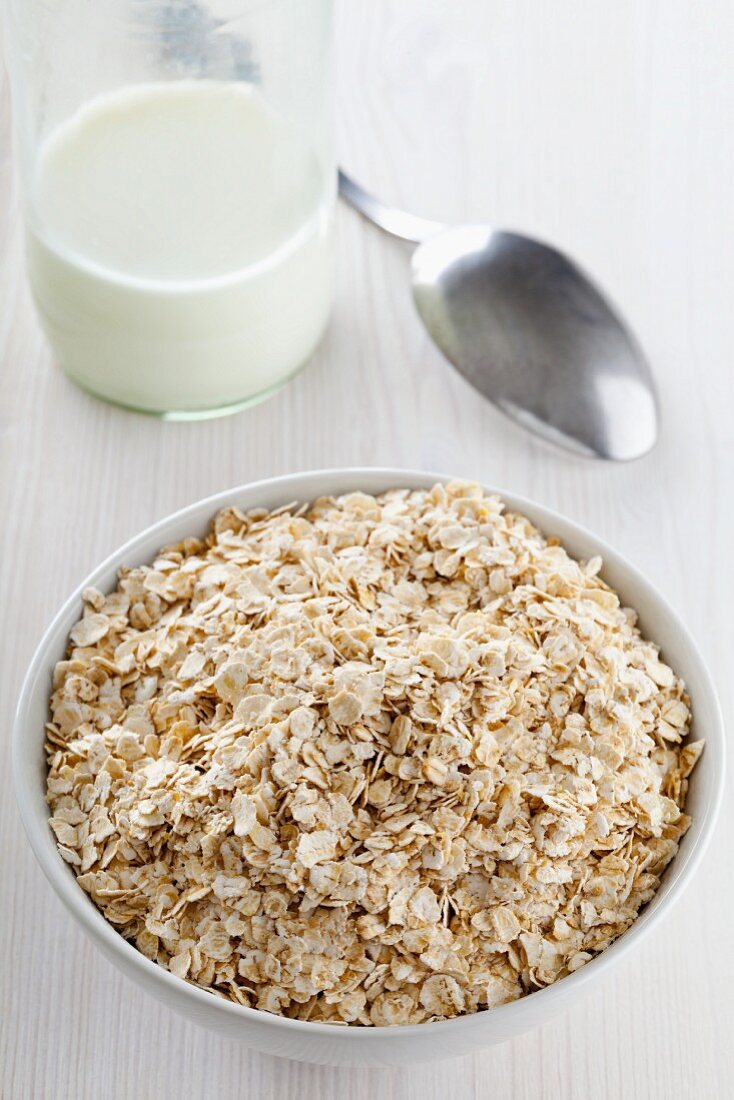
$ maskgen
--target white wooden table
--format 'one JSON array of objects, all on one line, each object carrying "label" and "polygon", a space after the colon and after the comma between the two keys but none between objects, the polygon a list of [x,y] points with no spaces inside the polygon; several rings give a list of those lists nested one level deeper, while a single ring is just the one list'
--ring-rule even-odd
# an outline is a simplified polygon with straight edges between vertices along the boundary
[{"label": "white wooden table", "polygon": [[225,420],[173,426],[108,408],[79,392],[53,367],[32,314],[22,271],[18,206],[8,148],[8,88],[0,90],[0,691],[3,768],[1,825],[2,1096],[10,1100],[179,1097],[440,1100],[448,1097],[709,1100],[734,1096],[734,1044],[726,1016],[734,987],[731,801],[696,883],[652,942],[566,1018],[472,1059],[391,1072],[315,1068],[267,1058],[189,1026],[140,993],[93,950],[46,886],[23,837],[10,789],[7,750],[10,719],[23,671],[45,624],[70,589],[108,552],[148,523],[204,495],[243,481],[305,468],[350,464],[389,464],[465,474],[536,498],[593,528],[649,573],[686,619],[708,658],[731,715],[734,517],[734,386],[731,356],[734,345],[734,7],[729,0],[463,0],[343,0],[338,26],[340,155],[347,167],[386,197],[432,217],[490,219],[560,242],[592,270],[618,301],[650,352],[662,390],[664,433],[654,454],[629,466],[591,465],[552,453],[503,420],[447,367],[422,333],[409,302],[404,251],[341,210],[341,271],[334,323],[315,361],[284,392],[260,407]]}]

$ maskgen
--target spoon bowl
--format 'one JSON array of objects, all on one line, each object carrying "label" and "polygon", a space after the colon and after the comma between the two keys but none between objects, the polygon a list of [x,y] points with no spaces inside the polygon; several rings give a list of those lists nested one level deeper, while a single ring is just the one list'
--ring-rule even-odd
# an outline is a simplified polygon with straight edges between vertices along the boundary
[{"label": "spoon bowl", "polygon": [[387,233],[418,244],[412,259],[412,290],[417,310],[433,342],[465,379],[509,417],[542,438],[580,456],[621,461],[642,457],[656,444],[658,430],[658,403],[653,376],[639,344],[605,296],[576,264],[556,249],[523,235],[479,225],[448,227],[385,206],[340,172],[340,192],[347,201]]},{"label": "spoon bowl", "polygon": [[482,226],[464,226],[442,231],[420,244],[413,255],[413,296],[419,313],[435,344],[468,381],[513,420],[551,442],[581,455],[616,460],[634,459],[648,452],[656,443],[658,413],[653,379],[646,360],[632,335],[588,277],[564,255],[549,246],[514,233],[495,231]]}]

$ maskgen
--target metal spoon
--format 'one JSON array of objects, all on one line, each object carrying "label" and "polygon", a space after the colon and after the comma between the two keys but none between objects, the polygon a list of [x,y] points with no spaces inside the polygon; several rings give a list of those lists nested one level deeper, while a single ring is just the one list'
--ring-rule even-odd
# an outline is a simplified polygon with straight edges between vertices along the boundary
[{"label": "metal spoon", "polygon": [[390,235],[419,244],[412,257],[412,287],[415,304],[429,334],[442,353],[471,384],[513,420],[551,442],[579,455],[615,460],[632,460],[648,452],[657,441],[658,403],[654,380],[642,349],[605,297],[571,260],[553,248],[522,235],[478,225],[449,227],[383,205],[344,173],[339,173],[340,195],[370,221]]}]

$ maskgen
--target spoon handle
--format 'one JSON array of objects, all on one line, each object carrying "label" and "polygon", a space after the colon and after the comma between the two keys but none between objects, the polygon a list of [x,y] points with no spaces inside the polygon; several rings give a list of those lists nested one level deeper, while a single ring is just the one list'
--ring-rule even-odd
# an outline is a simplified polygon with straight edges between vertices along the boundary
[{"label": "spoon handle", "polygon": [[419,217],[384,205],[365,190],[341,170],[339,170],[339,192],[343,199],[367,219],[390,235],[415,243],[419,243],[440,231],[444,226],[440,223]]}]

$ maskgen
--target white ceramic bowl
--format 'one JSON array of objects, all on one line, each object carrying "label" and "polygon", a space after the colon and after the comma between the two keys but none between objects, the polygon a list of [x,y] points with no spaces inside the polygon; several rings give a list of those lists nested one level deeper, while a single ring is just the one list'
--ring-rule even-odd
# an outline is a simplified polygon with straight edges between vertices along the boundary
[{"label": "white ceramic bowl", "polygon": [[393,1028],[346,1027],[290,1020],[227,1002],[177,978],[142,955],[112,928],[78,885],[71,870],[60,857],[48,825],[45,798],[44,723],[47,719],[52,669],[64,653],[68,634],[81,613],[81,591],[90,584],[104,591],[114,588],[118,567],[150,562],[159,548],[191,534],[203,534],[217,509],[229,505],[274,507],[356,489],[374,493],[395,487],[427,488],[446,477],[392,469],[345,469],[296,474],[225,491],[184,509],[150,527],[105,560],[68,599],[45,634],[32,661],[22,689],[13,734],[14,775],[18,802],[28,837],[44,873],[69,911],[104,954],[125,974],[164,1003],[191,1020],[267,1053],[311,1062],[344,1065],[398,1065],[470,1053],[529,1030],[575,1003],[583,991],[607,974],[633,947],[637,949],[687,886],[711,836],[723,790],[724,736],[721,714],[711,679],[688,631],[651,584],[614,551],[591,534],[557,514],[527,500],[499,491],[509,508],[524,513],[546,534],[559,536],[572,555],[587,559],[599,553],[604,559],[603,576],[638,613],[643,633],[661,645],[664,657],[685,680],[692,700],[695,737],[706,737],[706,748],[691,779],[687,807],[694,820],[658,892],[629,931],[599,957],[554,985],[508,1005],[448,1021]]}]

